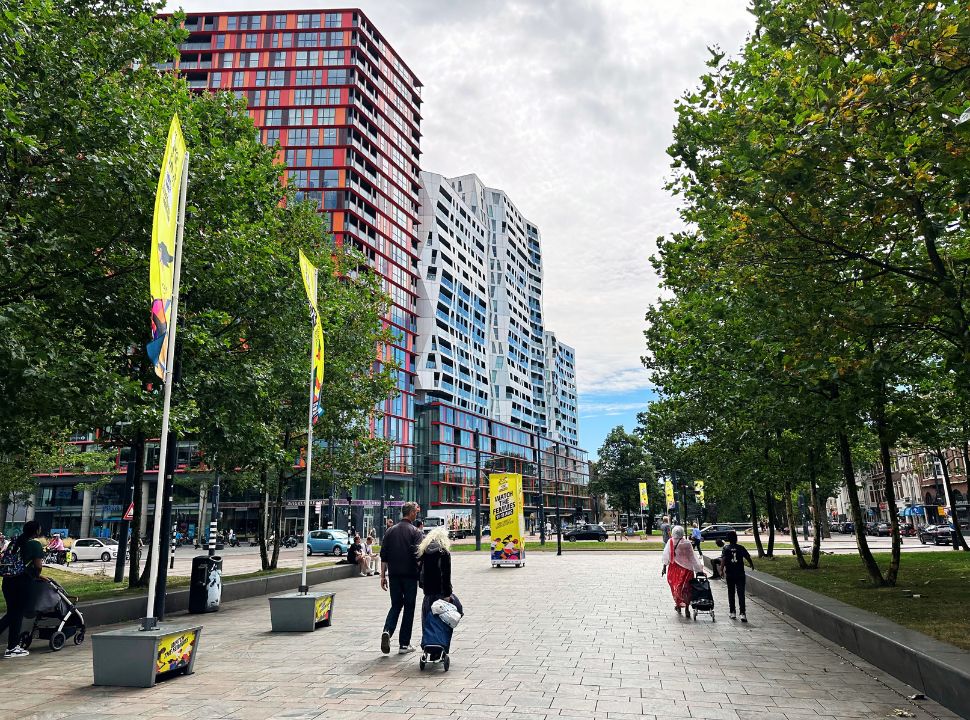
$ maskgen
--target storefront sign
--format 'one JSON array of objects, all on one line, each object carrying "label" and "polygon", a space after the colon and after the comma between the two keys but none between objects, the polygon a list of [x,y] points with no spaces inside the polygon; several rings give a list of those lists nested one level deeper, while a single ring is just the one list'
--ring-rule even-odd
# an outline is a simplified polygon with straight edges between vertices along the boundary
[{"label": "storefront sign", "polygon": [[196,643],[196,630],[190,630],[162,636],[158,642],[158,651],[156,669],[158,673],[182,669],[189,666]]}]

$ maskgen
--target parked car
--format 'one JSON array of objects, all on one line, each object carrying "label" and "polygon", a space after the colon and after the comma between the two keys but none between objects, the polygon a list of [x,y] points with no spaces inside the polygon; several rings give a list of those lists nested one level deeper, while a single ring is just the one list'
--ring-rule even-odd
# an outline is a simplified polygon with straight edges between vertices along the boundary
[{"label": "parked car", "polygon": [[565,533],[562,537],[571,542],[579,540],[594,540],[604,542],[607,540],[607,533],[606,529],[599,525],[589,524],[577,527]]},{"label": "parked car", "polygon": [[853,534],[855,531],[855,527],[854,522],[845,522],[841,524],[841,533],[846,534]]},{"label": "parked car", "polygon": [[346,532],[338,530],[314,530],[309,533],[309,537],[307,543],[307,555],[320,554],[330,554],[336,556],[340,556],[348,551],[350,544],[350,539]]},{"label": "parked car", "polygon": [[83,560],[108,562],[116,559],[118,552],[118,542],[112,539],[88,538],[82,538],[74,541],[70,549],[72,562]]},{"label": "parked car", "polygon": [[900,523],[900,532],[901,536],[909,537],[913,537],[917,536],[918,532],[915,526],[908,523]]},{"label": "parked car", "polygon": [[737,530],[731,525],[724,524],[722,525],[709,525],[701,529],[701,533],[703,541],[727,540],[731,532],[737,533]]},{"label": "parked car", "polygon": [[872,523],[867,523],[866,535],[881,537],[880,536],[891,536],[891,527],[889,524],[882,522],[878,523],[874,522]]},{"label": "parked car", "polygon": [[951,523],[948,525],[926,525],[919,530],[919,539],[922,544],[950,544],[952,540],[953,527]]}]

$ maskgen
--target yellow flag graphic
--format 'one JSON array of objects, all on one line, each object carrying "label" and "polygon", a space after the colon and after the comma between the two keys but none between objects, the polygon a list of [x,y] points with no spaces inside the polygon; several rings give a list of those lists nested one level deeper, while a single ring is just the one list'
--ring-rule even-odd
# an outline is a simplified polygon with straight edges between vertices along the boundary
[{"label": "yellow flag graphic", "polygon": [[300,249],[299,260],[301,273],[311,309],[313,324],[313,385],[313,422],[317,422],[321,410],[320,405],[321,394],[324,371],[324,340],[317,305],[317,276],[316,269]]},{"label": "yellow flag graphic", "polygon": [[665,497],[668,509],[674,506],[675,502],[674,488],[673,483],[669,480],[665,480]]},{"label": "yellow flag graphic", "polygon": [[156,373],[163,381],[165,375],[173,290],[178,207],[186,155],[186,146],[177,115],[172,119],[157,188],[152,233],[150,264],[150,288],[152,300],[151,317],[152,339],[147,348]]},{"label": "yellow flag graphic", "polygon": [[640,509],[645,511],[649,506],[649,500],[648,487],[647,483],[639,483]]}]

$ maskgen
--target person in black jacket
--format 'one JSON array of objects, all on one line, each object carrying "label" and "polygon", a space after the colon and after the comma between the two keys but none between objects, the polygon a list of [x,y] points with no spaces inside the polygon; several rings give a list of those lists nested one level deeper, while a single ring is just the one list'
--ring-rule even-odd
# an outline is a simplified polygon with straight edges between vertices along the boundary
[{"label": "person in black jacket", "polygon": [[451,564],[450,541],[446,527],[438,526],[431,530],[418,545],[417,554],[420,564],[420,584],[424,593],[421,616],[423,630],[425,618],[434,602],[439,599],[445,599],[450,601],[453,591],[451,580]]},{"label": "person in black jacket", "polygon": [[424,535],[412,525],[420,509],[417,503],[408,502],[403,505],[401,521],[386,531],[380,548],[381,568],[381,588],[390,593],[391,607],[386,618],[381,640],[381,651],[387,655],[390,651],[390,640],[403,609],[399,639],[399,654],[408,654],[416,649],[410,645],[418,582],[418,568],[417,549]]}]

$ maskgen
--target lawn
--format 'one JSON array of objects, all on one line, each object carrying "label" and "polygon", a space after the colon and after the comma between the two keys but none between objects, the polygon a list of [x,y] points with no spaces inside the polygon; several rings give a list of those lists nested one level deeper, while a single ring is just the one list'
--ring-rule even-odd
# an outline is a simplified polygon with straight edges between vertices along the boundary
[{"label": "lawn", "polygon": [[[793,556],[780,556],[773,561],[755,560],[757,569],[879,615],[947,643],[970,651],[970,552],[914,552],[902,554],[897,587],[874,588],[869,582],[867,573],[857,555],[823,556],[818,571],[800,571]],[[875,553],[875,557],[884,572],[889,562],[889,553]]]},{"label": "lawn", "polygon": [[[562,542],[563,552],[575,550],[606,551],[663,551],[663,545],[658,537],[656,541],[645,541],[629,540],[617,541],[609,540],[605,542],[591,541]],[[539,545],[538,539],[526,541],[526,552],[555,552],[557,548],[556,537],[547,538],[545,547]],[[452,544],[451,550],[457,552],[475,552],[475,543]],[[708,555],[719,555],[720,550],[714,542],[703,542],[702,551]],[[791,550],[791,544],[785,544],[775,543],[775,550]],[[490,546],[488,537],[482,537],[482,551],[488,551]]]},{"label": "lawn", "polygon": [[[45,566],[43,575],[50,577],[63,587],[70,598],[77,598],[81,601],[146,594],[147,588],[129,589],[126,581],[115,585],[112,574],[98,575],[83,574],[59,570]],[[223,581],[226,582],[291,572],[299,572],[299,568],[278,568],[273,570],[223,576]],[[175,589],[187,587],[189,583],[189,576],[169,576],[167,583],[167,589]],[[327,566],[333,563],[326,562],[308,564],[308,568]],[[6,603],[0,597],[0,611],[6,611]]]}]

